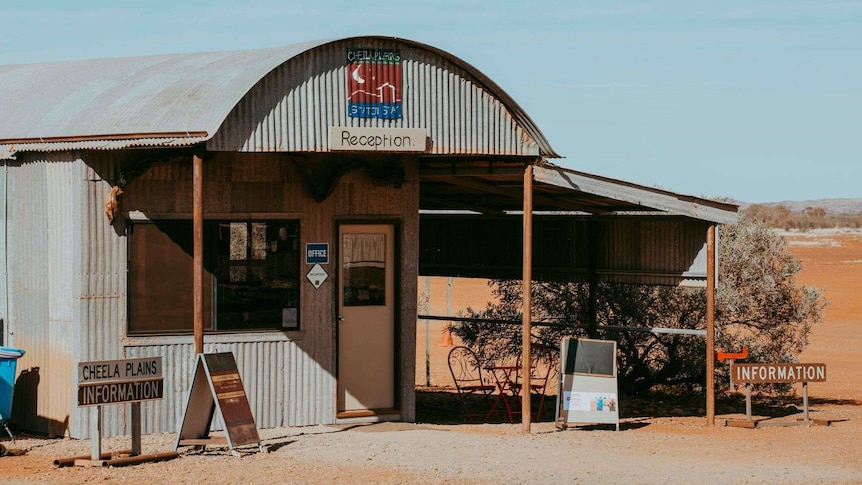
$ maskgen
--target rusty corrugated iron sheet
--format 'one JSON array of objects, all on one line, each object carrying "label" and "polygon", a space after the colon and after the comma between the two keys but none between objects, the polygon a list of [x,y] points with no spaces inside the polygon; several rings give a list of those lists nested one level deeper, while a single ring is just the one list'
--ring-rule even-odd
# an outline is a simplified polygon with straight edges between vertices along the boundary
[{"label": "rusty corrugated iron sheet", "polygon": [[[5,116],[0,119],[0,145],[15,145],[15,150],[54,150],[43,145],[73,141],[131,139],[148,135],[155,139],[183,139],[212,137],[234,110],[231,133],[221,133],[235,143],[234,128],[245,134],[256,133],[246,146],[265,151],[279,151],[281,147],[267,130],[275,123],[284,125],[285,147],[300,146],[309,151],[324,146],[326,125],[316,125],[311,132],[304,123],[345,122],[343,87],[346,81],[342,61],[335,67],[327,63],[343,57],[345,46],[369,47],[379,45],[401,48],[412,56],[402,64],[405,74],[419,83],[414,86],[405,83],[405,103],[418,107],[401,122],[428,129],[438,146],[436,153],[483,153],[482,147],[501,147],[500,152],[558,157],[528,115],[506,93],[474,67],[444,51],[408,40],[374,36],[312,42],[259,50],[167,55],[0,66],[0,106]],[[276,90],[285,82],[294,87],[293,97],[275,106],[260,106],[253,102],[259,95],[253,93],[245,104],[239,103],[253,87],[260,94]],[[362,120],[362,126],[392,126],[384,120]],[[299,59],[318,68],[311,72],[295,68]],[[121,143],[101,146],[101,150],[130,147]],[[214,144],[213,149],[224,146],[224,139]]]},{"label": "rusty corrugated iron sheet", "polygon": [[58,154],[44,160],[39,160],[18,166],[8,172],[8,212],[7,229],[9,233],[6,264],[9,298],[8,318],[6,322],[10,344],[27,351],[17,364],[20,372],[16,394],[16,413],[13,417],[22,428],[61,435],[65,433],[72,402],[70,378],[73,374],[73,365],[77,339],[77,302],[73,297],[77,285],[74,237],[77,229],[76,204],[79,192],[74,182],[78,168],[74,158]]},{"label": "rusty corrugated iron sheet", "polygon": [[68,137],[90,137],[131,134],[162,133],[215,132],[223,119],[241,97],[270,70],[296,55],[320,43],[306,43],[282,47],[257,50],[164,55],[0,66],[0,97],[5,116],[0,121],[0,140],[33,140]]},{"label": "rusty corrugated iron sheet", "polygon": [[[642,216],[593,218],[588,216],[533,215],[533,238],[535,250],[533,258],[534,278],[538,280],[587,283],[592,270],[598,281],[635,284],[704,286],[706,276],[706,252],[704,238],[709,223],[675,216]],[[421,215],[420,232],[420,274],[426,276],[455,276],[497,279],[520,279],[522,268],[521,216],[489,216],[450,214]],[[470,240],[475,244],[465,245],[464,240]]]},{"label": "rusty corrugated iron sheet", "polygon": [[[331,43],[302,54],[268,74],[240,101],[207,146],[214,151],[283,152],[328,152],[329,126],[424,129],[431,140],[429,154],[479,155],[556,156],[545,139],[515,102],[479,72],[464,62],[441,51],[424,46],[383,39],[353,39]],[[352,47],[379,49],[398,49],[400,54],[402,118],[393,119],[348,117],[348,82],[349,72],[346,51]]]},{"label": "rusty corrugated iron sheet", "polygon": [[116,150],[132,148],[186,147],[206,141],[207,137],[199,136],[187,136],[189,137],[141,138],[106,140],[92,140],[22,143],[0,145],[0,159],[14,159],[17,152],[71,152],[81,150]]}]

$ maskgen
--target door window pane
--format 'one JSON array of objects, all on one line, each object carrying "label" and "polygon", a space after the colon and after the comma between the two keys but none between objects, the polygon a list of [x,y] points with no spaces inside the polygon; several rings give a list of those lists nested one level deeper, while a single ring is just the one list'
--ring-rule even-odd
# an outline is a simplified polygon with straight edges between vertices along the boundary
[{"label": "door window pane", "polygon": [[342,234],[342,266],[343,300],[343,306],[372,306],[385,305],[385,282],[386,270],[385,266],[386,244],[385,234]]}]

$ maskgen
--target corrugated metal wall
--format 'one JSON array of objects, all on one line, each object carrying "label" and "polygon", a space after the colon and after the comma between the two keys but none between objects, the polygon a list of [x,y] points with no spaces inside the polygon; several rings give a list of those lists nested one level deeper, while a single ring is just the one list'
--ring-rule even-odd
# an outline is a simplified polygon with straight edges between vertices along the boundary
[{"label": "corrugated metal wall", "polygon": [[[401,322],[415,322],[418,233],[418,162],[414,159],[403,159],[407,179],[401,188],[374,185],[369,178],[357,172],[345,175],[329,198],[319,203],[312,201],[297,165],[284,155],[236,154],[225,153],[205,162],[205,217],[280,217],[301,219],[301,242],[333,242],[336,220],[379,218],[399,221],[402,230],[401,259],[402,282],[400,314]],[[129,357],[162,356],[165,370],[165,399],[143,404],[143,432],[175,432],[181,419],[186,396],[193,377],[194,353],[191,336],[139,337],[126,335],[127,240],[122,220],[110,226],[104,212],[104,200],[123,163],[129,166],[128,153],[89,154],[82,170],[83,189],[77,204],[83,217],[74,237],[83,241],[80,273],[79,346],[80,360],[116,359]],[[331,276],[318,291],[305,284],[301,291],[302,332],[280,332],[206,335],[205,351],[233,351],[259,428],[330,423],[335,421],[335,348],[333,288],[336,267],[329,265]],[[191,218],[191,160],[158,161],[127,185],[121,199],[123,211],[139,211],[154,217]],[[402,419],[412,420],[416,414],[413,394],[415,338],[415,325],[401,324],[400,364]],[[103,431],[105,436],[126,434],[126,405],[104,406]],[[71,433],[73,437],[88,437],[92,408],[74,408]],[[75,389],[67,375],[65,382],[55,384],[67,392]],[[310,266],[301,266],[303,276]]]},{"label": "corrugated metal wall", "polygon": [[[74,375],[77,376],[77,362],[84,361],[121,359],[125,355],[119,344],[125,333],[126,279],[126,240],[122,218],[110,224],[106,216],[104,202],[112,186],[105,179],[116,179],[116,164],[101,161],[95,157],[82,166],[81,174],[78,178],[81,188],[79,197],[75,204],[82,222],[76,227],[75,237],[81,244],[77,257],[80,262],[79,278],[79,292],[75,295],[78,302],[78,323],[77,356]],[[127,433],[122,413],[125,406],[104,406],[103,427],[107,435]],[[71,432],[73,437],[88,437],[90,420],[95,408],[77,408],[75,397]]]},{"label": "corrugated metal wall", "polygon": [[[369,39],[358,45],[337,42],[308,52],[278,68],[262,79],[243,99],[232,112],[206,147],[211,150],[224,151],[269,152],[328,151],[328,132],[330,126],[417,128],[426,129],[431,141],[430,154],[539,155],[538,145],[519,127],[506,107],[469,74],[441,57],[428,51],[409,47],[395,42]],[[347,116],[346,67],[346,47],[379,48],[400,48],[402,62],[402,119],[392,120],[351,118]]]},{"label": "corrugated metal wall", "polygon": [[74,374],[76,303],[75,295],[76,279],[76,227],[80,218],[76,212],[76,174],[81,172],[81,164],[77,158],[68,154],[52,154],[36,159],[26,158],[20,162],[10,162],[9,179],[9,238],[8,242],[9,284],[9,344],[24,349],[27,353],[17,363],[21,373],[15,393],[15,419],[28,429],[60,435],[65,434],[70,419],[72,388],[69,383]]},{"label": "corrugated metal wall", "polygon": [[[533,273],[536,280],[588,282],[591,269],[595,271],[598,281],[643,284],[705,286],[706,265],[704,240],[708,223],[680,217],[664,216],[597,218],[558,216],[533,216]],[[421,217],[420,250],[421,275],[430,276],[455,276],[503,279],[521,277],[522,237],[521,216],[504,216],[425,215]]]},{"label": "corrugated metal wall", "polygon": [[706,253],[705,236],[709,223],[690,219],[653,217],[645,218],[620,219],[601,225],[601,242],[597,248],[600,280],[617,283],[633,283],[655,285],[705,286],[706,268]]},{"label": "corrugated metal wall", "polygon": [[[320,383],[330,379],[321,366],[315,364],[296,342],[256,340],[248,336],[246,342],[208,343],[204,349],[208,352],[232,352],[236,359],[253,414],[259,427],[266,428],[309,424],[329,420],[321,418],[323,414],[334,414],[331,406],[325,406],[331,399],[313,398],[320,392]],[[125,358],[162,356],[164,369],[170,369],[170,373],[166,375],[164,401],[143,404],[142,427],[144,433],[177,431],[181,423],[186,399],[194,375],[195,354],[193,344],[138,345],[125,347]],[[214,423],[214,429],[221,429],[223,425],[220,419]]]},{"label": "corrugated metal wall", "polygon": [[0,198],[0,347],[9,344],[9,337],[7,333],[9,317],[8,312],[8,294],[7,289],[8,265],[6,244],[7,234],[7,201],[8,191],[7,187],[8,183],[8,160],[0,160]]}]

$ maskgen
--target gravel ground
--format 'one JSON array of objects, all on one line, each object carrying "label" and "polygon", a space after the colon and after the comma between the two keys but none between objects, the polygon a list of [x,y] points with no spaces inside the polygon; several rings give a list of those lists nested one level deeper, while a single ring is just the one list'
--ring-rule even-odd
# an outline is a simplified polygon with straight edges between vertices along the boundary
[{"label": "gravel ground", "polygon": [[[828,381],[811,385],[813,418],[837,420],[831,426],[746,428],[706,427],[701,399],[672,401],[621,399],[622,431],[582,428],[558,431],[548,422],[535,423],[531,436],[522,435],[520,424],[455,425],[451,396],[442,389],[421,389],[417,394],[417,415],[424,424],[388,423],[360,426],[326,426],[261,430],[265,454],[248,448],[239,459],[218,448],[199,453],[184,447],[176,460],[118,468],[54,468],[53,459],[90,454],[90,441],[28,437],[5,443],[16,455],[0,458],[0,483],[45,484],[94,483],[152,484],[161,483],[277,484],[282,483],[332,484],[489,483],[675,484],[763,484],[862,483],[862,450],[856,445],[862,435],[862,376],[856,343],[862,339],[859,268],[862,261],[862,235],[830,234],[816,244],[790,245],[805,264],[800,283],[823,287],[830,302],[824,322],[817,325],[801,361],[828,363]],[[433,326],[431,382],[446,386],[451,379],[442,361],[448,349],[438,346],[442,327]],[[484,284],[468,286],[461,280],[452,301],[455,308],[487,300],[489,291]],[[144,435],[144,454],[174,450],[175,434]],[[792,407],[755,407],[755,414],[777,422],[793,421],[798,415]],[[718,402],[719,424],[726,418],[742,419],[738,399]],[[109,438],[102,443],[105,451],[129,448],[129,438]],[[418,343],[417,369],[424,369],[425,332],[423,326]],[[432,294],[446,296],[446,288],[434,279]],[[445,315],[445,298],[432,313]],[[417,375],[417,384],[425,383],[425,375]]]},{"label": "gravel ground", "polygon": [[[89,440],[21,438],[9,444],[16,456],[0,457],[0,478],[5,483],[190,483],[329,483],[585,483],[777,484],[790,483],[862,483],[862,452],[854,445],[862,430],[862,406],[855,402],[813,406],[812,416],[840,420],[830,426],[749,428],[706,427],[704,418],[695,417],[627,419],[619,432],[606,429],[580,428],[558,431],[548,422],[534,424],[532,435],[523,435],[519,424],[439,425],[435,424],[380,423],[374,425],[326,426],[261,430],[265,454],[254,448],[244,449],[240,458],[231,456],[222,448],[210,448],[201,453],[184,447],[178,459],[119,468],[52,467],[53,459],[90,453]],[[172,451],[175,434],[145,435],[143,453]],[[128,448],[128,438],[104,439],[103,450]],[[795,419],[793,415],[775,419],[786,422]]]}]

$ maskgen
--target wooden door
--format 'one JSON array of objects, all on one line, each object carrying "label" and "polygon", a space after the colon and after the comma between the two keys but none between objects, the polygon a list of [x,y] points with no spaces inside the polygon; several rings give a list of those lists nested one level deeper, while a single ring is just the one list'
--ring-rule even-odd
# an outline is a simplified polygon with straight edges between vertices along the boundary
[{"label": "wooden door", "polygon": [[338,313],[338,365],[337,410],[340,415],[373,415],[382,410],[392,410],[396,407],[395,362],[396,351],[395,324],[396,305],[395,230],[392,224],[343,224],[339,226]]}]

